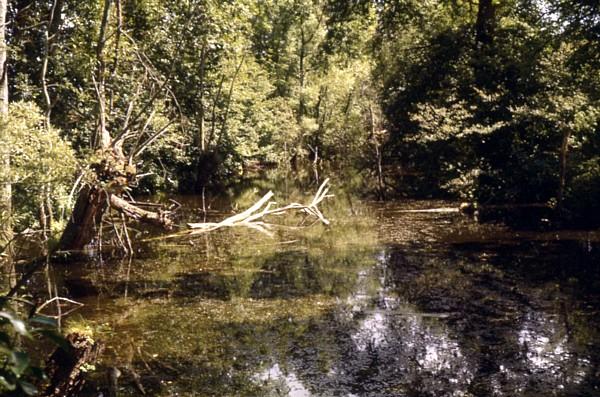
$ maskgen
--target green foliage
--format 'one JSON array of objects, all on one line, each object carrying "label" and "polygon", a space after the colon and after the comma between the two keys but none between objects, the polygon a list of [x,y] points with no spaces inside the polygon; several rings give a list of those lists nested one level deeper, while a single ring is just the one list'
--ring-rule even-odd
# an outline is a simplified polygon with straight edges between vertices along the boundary
[{"label": "green foliage", "polygon": [[567,194],[565,206],[569,212],[569,216],[581,224],[591,227],[600,224],[600,202],[597,197],[600,197],[600,158],[596,156],[582,163],[577,165],[571,185]]},{"label": "green foliage", "polygon": [[[483,202],[555,202],[570,189],[597,148],[598,110],[600,83],[598,52],[598,9],[593,2],[511,0],[507,1],[416,1],[260,0],[224,1],[146,0],[111,4],[104,48],[105,77],[109,92],[107,129],[115,136],[132,114],[141,114],[132,127],[147,137],[169,124],[168,132],[145,151],[137,171],[148,175],[139,183],[141,192],[165,190],[199,191],[204,187],[230,181],[252,169],[276,165],[284,167],[308,164],[377,169],[376,153],[384,152],[383,168],[392,171],[386,179],[404,193],[423,195],[450,195]],[[83,160],[89,157],[97,137],[97,94],[93,77],[98,69],[97,48],[104,2],[63,1],[54,22],[48,26],[48,4],[39,2],[11,11],[11,97],[40,104]],[[47,79],[52,106],[48,110],[42,93],[39,60],[49,55]],[[44,44],[45,33],[53,33],[47,50]],[[135,139],[126,141],[126,149],[136,145]]]},{"label": "green foliage", "polygon": [[[565,2],[550,2],[544,6],[524,1],[492,3],[493,12],[485,17],[477,9],[480,5],[431,1],[422,6],[414,2],[393,3],[383,6],[377,40],[378,70],[384,79],[384,106],[392,128],[391,146],[408,174],[417,175],[404,190],[420,194],[448,194],[485,203],[556,203],[564,192],[570,194],[572,202],[577,201],[569,191],[583,179],[594,178],[584,169],[597,145],[599,106],[596,86],[600,80],[594,59],[582,60],[579,51],[588,51],[591,44],[581,39],[584,29],[594,29],[589,18],[596,10],[585,5],[580,9]],[[483,22],[491,27],[486,40],[477,32]]]},{"label": "green foliage", "polygon": [[[369,131],[364,112],[376,100],[377,92],[370,80],[369,48],[376,26],[376,6],[367,2],[349,8],[340,3],[318,0],[257,1],[198,1],[171,0],[167,2],[151,1],[123,2],[120,10],[114,3],[109,15],[104,54],[109,90],[107,127],[113,134],[120,129],[130,113],[143,109],[143,115],[134,127],[150,133],[161,128],[165,120],[173,122],[168,137],[161,138],[146,152],[138,170],[152,175],[141,181],[142,190],[173,189],[194,190],[223,178],[229,179],[258,164],[281,164],[302,161],[319,153],[321,159],[348,164],[361,157],[359,149]],[[35,101],[47,109],[40,85],[40,60],[48,54],[49,64],[47,79],[51,103],[51,122],[67,134],[79,157],[88,158],[96,140],[97,122],[97,101],[93,77],[98,66],[96,48],[99,39],[103,2],[87,3],[66,1],[58,3],[59,9],[51,25],[47,25],[50,9],[47,4],[36,4],[20,9],[11,38],[11,55],[14,65],[10,80],[12,97],[18,100]],[[148,82],[154,79],[162,80],[175,99],[167,101],[152,99],[159,87]],[[45,33],[52,33],[47,54],[44,45]],[[143,123],[151,113],[155,116],[147,126]],[[27,39],[36,36],[35,43]]]},{"label": "green foliage", "polygon": [[11,182],[13,186],[14,217],[17,229],[35,226],[40,205],[48,204],[43,200],[49,200],[56,212],[65,211],[71,182],[74,176],[77,163],[72,149],[69,143],[61,138],[57,129],[44,127],[44,117],[38,107],[32,103],[22,102],[11,103],[8,115],[0,125],[5,131],[7,142],[2,142],[9,150],[11,161],[11,167],[0,174],[2,180]]},{"label": "green foliage", "polygon": [[29,344],[26,340],[37,340],[43,338],[68,351],[70,347],[68,343],[61,335],[56,332],[56,321],[51,318],[39,315],[33,315],[25,319],[10,308],[16,306],[16,301],[12,304],[10,300],[2,298],[0,305],[0,361],[2,365],[0,369],[0,394],[8,396],[31,396],[38,395],[38,386],[46,380],[46,376],[41,366],[37,363],[38,359],[35,354],[25,348]]}]

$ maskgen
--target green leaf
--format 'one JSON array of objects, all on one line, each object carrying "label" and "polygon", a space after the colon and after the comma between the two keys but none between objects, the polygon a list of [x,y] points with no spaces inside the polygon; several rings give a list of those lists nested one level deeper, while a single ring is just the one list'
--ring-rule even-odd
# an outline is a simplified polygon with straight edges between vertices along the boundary
[{"label": "green leaf", "polygon": [[30,322],[41,324],[56,328],[58,325],[56,319],[47,316],[41,315],[35,315],[30,318]]},{"label": "green leaf", "polygon": [[0,311],[0,318],[2,318],[6,319],[11,323],[13,327],[16,332],[23,336],[29,336],[25,323],[12,314],[12,313],[4,311]]},{"label": "green leaf", "polygon": [[29,366],[30,359],[27,353],[23,353],[25,352],[13,351],[11,357],[12,369],[14,373],[18,376],[22,375]]},{"label": "green leaf", "polygon": [[38,391],[36,387],[32,384],[28,382],[24,381],[19,381],[19,385],[25,394],[31,396],[37,395]]}]

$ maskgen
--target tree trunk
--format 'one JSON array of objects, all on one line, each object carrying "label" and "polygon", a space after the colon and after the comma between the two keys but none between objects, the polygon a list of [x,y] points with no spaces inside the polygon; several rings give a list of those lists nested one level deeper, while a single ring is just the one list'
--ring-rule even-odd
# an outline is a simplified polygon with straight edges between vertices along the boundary
[{"label": "tree trunk", "polygon": [[568,142],[571,134],[569,129],[566,129],[563,134],[563,137],[560,152],[560,159],[559,182],[559,188],[557,198],[557,206],[560,211],[563,205],[565,190],[566,186],[567,168],[567,164],[569,148],[569,144]]},{"label": "tree trunk", "polygon": [[306,43],[305,37],[305,33],[303,24],[301,24],[301,34],[299,54],[299,81],[300,89],[298,109],[298,122],[300,123],[305,112],[305,100],[304,96],[305,80],[306,77],[305,72]]},{"label": "tree trunk", "polygon": [[42,61],[42,67],[40,77],[45,106],[45,120],[46,128],[50,129],[50,119],[52,108],[52,103],[49,90],[47,78],[48,69],[51,55],[54,46],[53,44],[57,31],[57,27],[60,22],[60,16],[62,11],[63,1],[61,0],[53,0],[50,10],[46,28],[44,32],[44,53]]},{"label": "tree trunk", "polygon": [[223,118],[221,129],[221,134],[218,139],[219,145],[227,135],[227,128],[228,118],[231,106],[231,103],[233,98],[234,86],[239,73],[242,67],[246,57],[246,53],[244,53],[239,64],[238,64],[232,77],[231,83],[229,89],[225,111]]},{"label": "tree trunk", "polygon": [[78,396],[85,382],[82,369],[83,365],[88,364],[93,364],[97,361],[103,350],[103,346],[100,342],[95,342],[83,335],[73,333],[67,336],[67,342],[72,346],[68,353],[61,348],[57,348],[48,359],[46,369],[50,383],[42,396],[49,397],[73,397]]},{"label": "tree trunk", "polygon": [[493,39],[493,34],[495,23],[496,6],[494,4],[494,0],[479,0],[476,24],[476,39],[479,44],[484,45],[492,44]]},{"label": "tree trunk", "polygon": [[385,200],[385,189],[383,177],[382,154],[381,147],[381,143],[378,136],[377,123],[372,103],[369,106],[370,130],[370,139],[374,147],[375,151],[377,171],[378,196],[380,200]]},{"label": "tree trunk", "polygon": [[108,198],[106,192],[101,188],[94,186],[86,186],[80,192],[72,214],[60,240],[59,246],[61,250],[80,250],[92,241],[101,225],[102,217],[108,207]]},{"label": "tree trunk", "polygon": [[206,43],[204,43],[201,49],[200,60],[200,72],[199,103],[198,126],[199,132],[198,136],[199,142],[199,146],[202,153],[206,152],[205,113],[204,99],[205,81],[206,50]]},{"label": "tree trunk", "polygon": [[[10,180],[10,154],[8,142],[9,130],[2,120],[2,125],[0,125],[0,178],[0,238],[0,246],[3,246],[11,241],[12,237],[12,224],[11,220],[12,210],[12,186]],[[5,119],[8,115],[8,96],[7,63],[6,24],[7,0],[0,0],[0,106],[0,120]],[[9,255],[10,251],[10,245],[8,248],[4,253]]]},{"label": "tree trunk", "polygon": [[96,49],[97,65],[95,87],[98,101],[97,105],[98,119],[98,129],[97,138],[95,142],[98,147],[105,149],[109,147],[111,143],[111,138],[107,129],[106,110],[107,112],[106,101],[106,83],[105,79],[106,63],[104,55],[104,50],[106,45],[108,25],[110,20],[110,16],[112,4],[112,0],[105,0],[102,21],[100,28],[100,33]]}]

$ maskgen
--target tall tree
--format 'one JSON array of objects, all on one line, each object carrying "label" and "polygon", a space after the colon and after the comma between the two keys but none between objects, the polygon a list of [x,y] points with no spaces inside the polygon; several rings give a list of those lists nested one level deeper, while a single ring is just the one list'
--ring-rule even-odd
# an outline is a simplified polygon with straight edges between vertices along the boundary
[{"label": "tall tree", "polygon": [[6,24],[7,6],[7,0],[0,0],[0,70],[1,74],[0,79],[0,124],[0,158],[2,170],[0,173],[0,242],[8,243],[12,237],[12,226],[11,222],[12,204],[12,188],[10,180],[10,156],[9,145],[7,144],[9,131],[5,123],[8,113],[8,93],[7,58]]}]

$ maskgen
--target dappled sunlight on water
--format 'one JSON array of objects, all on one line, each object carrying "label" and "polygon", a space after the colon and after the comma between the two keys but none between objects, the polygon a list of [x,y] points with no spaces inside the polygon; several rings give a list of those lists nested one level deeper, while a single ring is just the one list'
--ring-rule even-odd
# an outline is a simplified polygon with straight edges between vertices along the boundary
[{"label": "dappled sunlight on water", "polygon": [[283,373],[278,364],[274,364],[274,365],[255,377],[257,381],[265,385],[269,384],[273,389],[278,391],[279,394],[284,395],[289,395],[295,397],[308,397],[312,395],[302,384],[294,373]]},{"label": "dappled sunlight on water", "polygon": [[[133,381],[135,373],[152,396],[481,396],[598,395],[600,351],[598,311],[598,246],[594,239],[578,240],[578,233],[564,234],[558,239],[512,233],[502,226],[480,225],[457,212],[406,213],[406,209],[453,206],[445,202],[363,203],[342,198],[328,204],[324,211],[334,222],[330,228],[319,226],[304,230],[280,229],[272,239],[245,229],[227,230],[186,240],[147,240],[132,261],[107,260],[101,265],[91,262],[61,270],[63,293],[87,304],[85,308],[67,322],[72,329],[86,329],[107,344],[107,353],[89,385],[90,396],[105,387],[104,369],[113,366],[121,368],[120,395],[139,395]],[[245,198],[251,203],[256,192]]]},{"label": "dappled sunlight on water", "polygon": [[580,356],[571,351],[568,331],[561,322],[561,318],[551,317],[544,313],[528,312],[525,316],[523,327],[518,333],[518,341],[525,354],[527,365],[531,370],[532,376],[543,376],[543,381],[548,383],[557,389],[563,389],[565,385],[582,383],[590,375],[591,367],[591,361],[587,354]]}]

